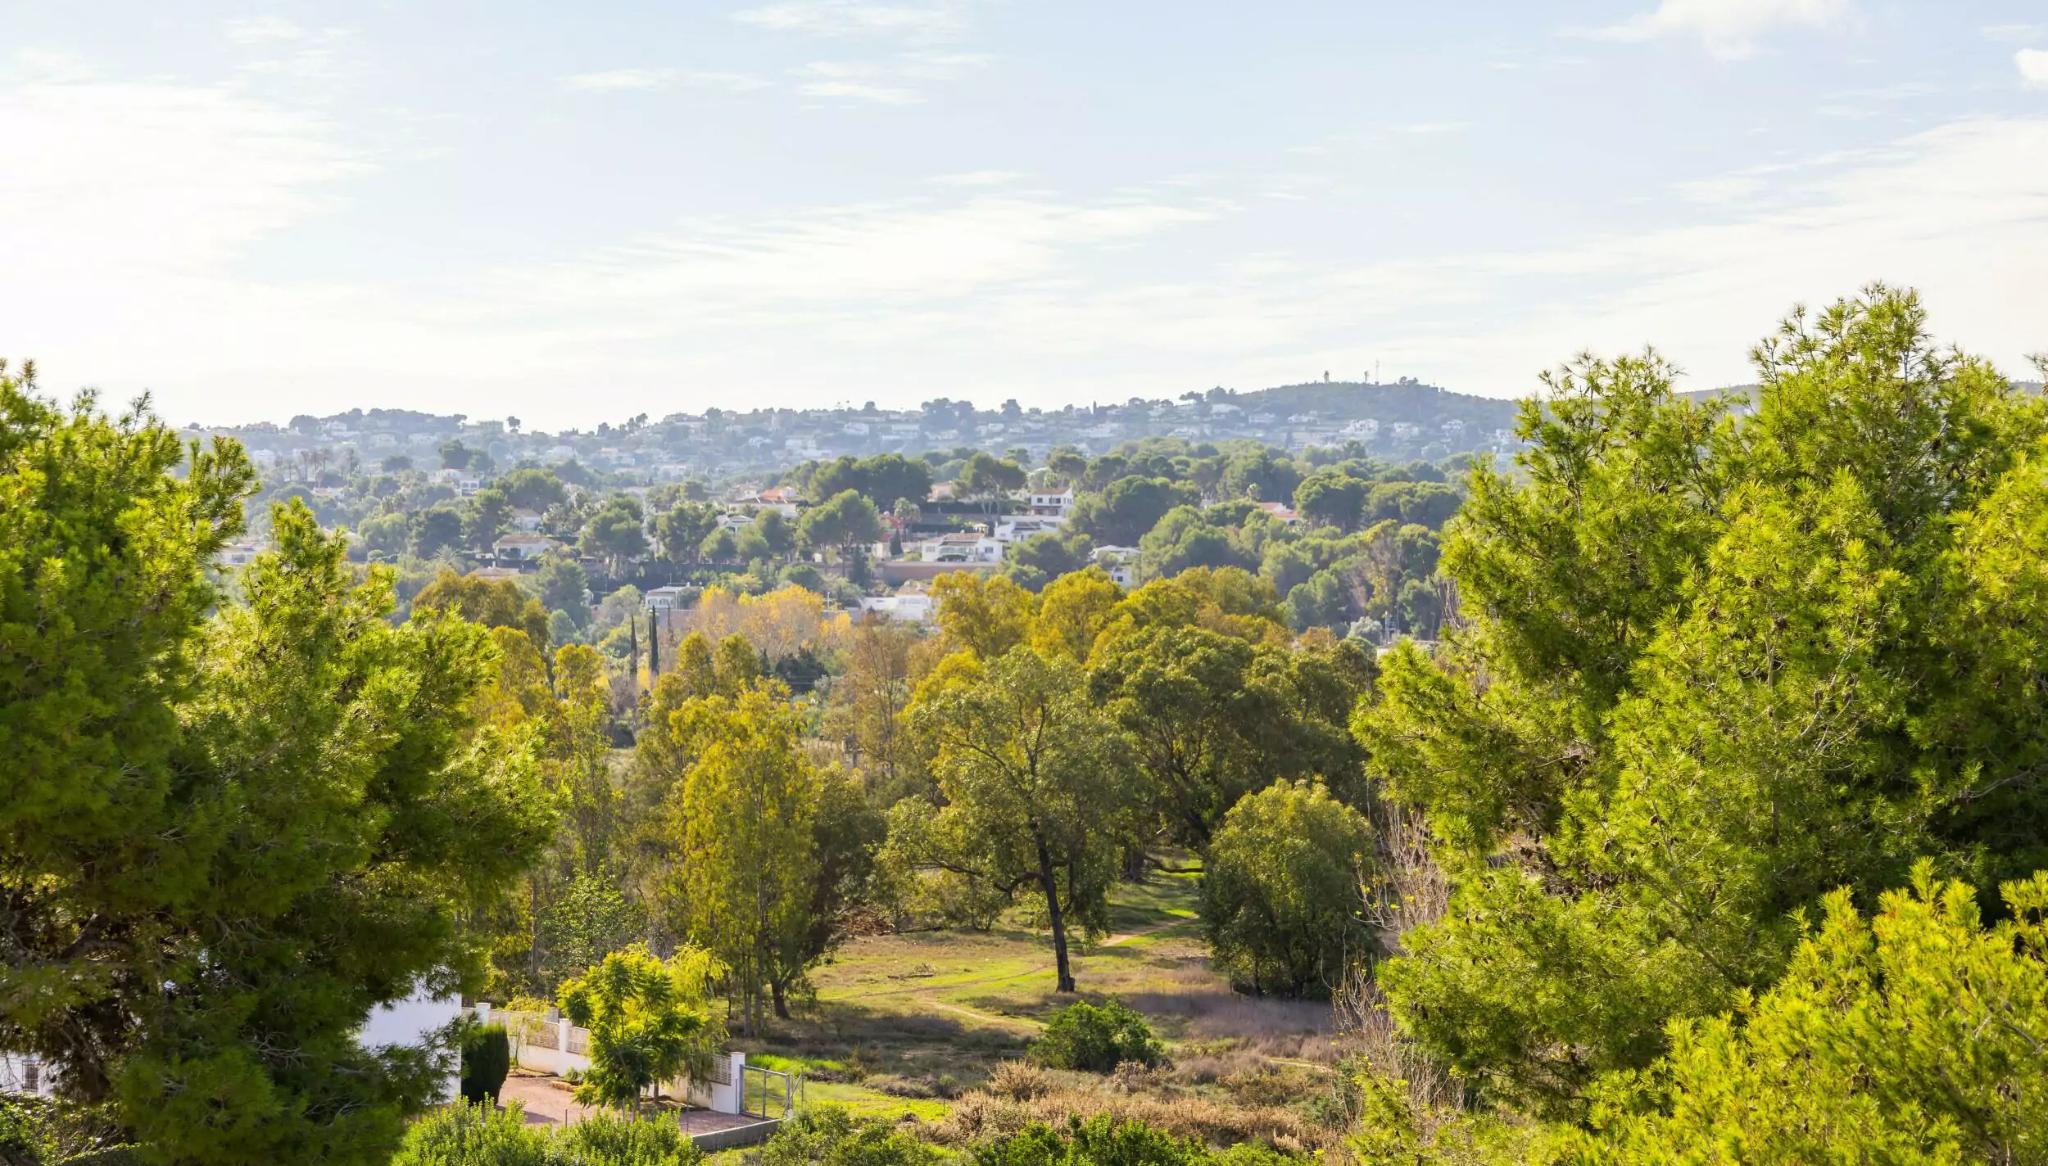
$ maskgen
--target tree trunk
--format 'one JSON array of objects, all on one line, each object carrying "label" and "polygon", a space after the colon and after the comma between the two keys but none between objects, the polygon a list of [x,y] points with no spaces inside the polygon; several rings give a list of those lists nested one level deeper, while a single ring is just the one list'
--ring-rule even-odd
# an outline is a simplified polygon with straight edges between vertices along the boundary
[{"label": "tree trunk", "polygon": [[787,1020],[792,1018],[788,1007],[784,983],[778,980],[771,980],[770,986],[771,990],[773,1011],[775,1016],[780,1019]]},{"label": "tree trunk", "polygon": [[1056,990],[1061,993],[1073,993],[1077,990],[1070,968],[1064,921],[1060,908],[1057,883],[1048,849],[1042,837],[1036,841],[1040,872],[1040,880],[1046,899],[1056,958],[1057,981]]}]

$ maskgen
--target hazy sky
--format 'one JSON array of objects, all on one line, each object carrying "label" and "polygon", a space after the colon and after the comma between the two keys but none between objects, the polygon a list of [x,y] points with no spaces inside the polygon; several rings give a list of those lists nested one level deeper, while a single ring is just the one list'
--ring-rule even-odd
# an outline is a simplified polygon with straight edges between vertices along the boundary
[{"label": "hazy sky", "polygon": [[909,404],[938,395],[1053,405],[1384,372],[1494,396],[1528,392],[1537,371],[1586,346],[1608,352],[1656,343],[1702,386],[1746,380],[1745,350],[1795,301],[1823,302],[1877,278],[1921,287],[1941,333],[2021,373],[2023,353],[2048,348],[2048,8],[2038,0],[1607,0],[1420,4],[1351,0],[577,0],[407,0],[403,3],[8,0],[0,16],[0,352],[39,359],[46,389],[94,384],[122,400],[147,387],[172,421],[230,422],[381,405],[521,418],[547,428],[714,406]]}]

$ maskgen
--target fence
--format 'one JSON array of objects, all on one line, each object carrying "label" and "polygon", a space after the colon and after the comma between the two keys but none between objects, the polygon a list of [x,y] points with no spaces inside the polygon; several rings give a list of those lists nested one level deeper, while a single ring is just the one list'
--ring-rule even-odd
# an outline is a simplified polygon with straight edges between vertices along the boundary
[{"label": "fence", "polygon": [[803,1078],[784,1072],[741,1064],[740,1113],[768,1118],[770,1104],[777,1106],[774,1118],[785,1119],[794,1115],[796,1108],[803,1103]]},{"label": "fence", "polygon": [[[773,1105],[778,1119],[792,1115],[803,1102],[803,1079],[786,1073],[747,1066],[743,1051],[715,1055],[704,1078],[688,1081],[687,1101],[715,1112],[766,1116]],[[590,1031],[573,1025],[551,1008],[547,1013],[494,1010],[487,1004],[478,1004],[475,1013],[480,1022],[501,1021],[513,1037],[515,1063],[525,1068],[558,1075],[590,1069]]]},{"label": "fence", "polygon": [[492,1010],[489,1005],[480,1005],[476,1006],[478,1020],[503,1022],[514,1042],[515,1063],[528,1068],[556,1074],[589,1069],[589,1031],[572,1024],[552,1008],[546,1013]]}]

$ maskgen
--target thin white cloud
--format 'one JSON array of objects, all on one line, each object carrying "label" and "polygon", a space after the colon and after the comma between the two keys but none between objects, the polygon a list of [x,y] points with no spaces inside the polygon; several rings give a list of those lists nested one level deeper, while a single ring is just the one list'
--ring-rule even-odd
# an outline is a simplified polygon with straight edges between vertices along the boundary
[{"label": "thin white cloud", "polygon": [[1471,123],[1467,121],[1440,121],[1408,124],[1392,127],[1392,132],[1407,135],[1434,135],[1460,132],[1471,128]]},{"label": "thin white cloud", "polygon": [[[1743,379],[1742,351],[1795,299],[1827,299],[1879,277],[1922,288],[1942,334],[2009,363],[2044,344],[2040,274],[2048,265],[2048,117],[1965,120],[1867,152],[1701,178],[1688,201],[1661,203],[1664,224],[1535,246],[1375,263],[1344,247],[1281,253],[1226,231],[1226,220],[1287,213],[1278,203],[1205,197],[1228,180],[1195,176],[1111,194],[1064,195],[983,181],[918,184],[925,197],[682,222],[559,262],[442,271],[430,277],[277,278],[264,248],[336,207],[338,183],[364,166],[330,123],[228,87],[42,79],[0,83],[0,137],[38,164],[0,172],[0,246],[12,278],[0,283],[0,316],[59,386],[99,382],[116,398],[152,385],[173,416],[228,420],[386,404],[475,414],[511,412],[544,426],[738,400],[815,401],[820,393],[899,402],[937,394],[1060,403],[1099,386],[1115,398],[1217,383],[1284,383],[1312,370],[1386,366],[1469,391],[1526,392],[1533,372],[1586,345],[1611,352],[1655,341],[1706,385]],[[857,84],[872,77],[809,75],[805,81]]]},{"label": "thin white cloud", "polygon": [[317,191],[321,183],[363,171],[367,163],[337,142],[333,126],[323,118],[252,99],[231,89],[156,82],[36,81],[0,92],[0,139],[39,158],[36,167],[14,167],[0,182],[0,214],[11,263],[23,257],[64,255],[84,269],[189,271],[234,253],[238,248],[331,206]]},{"label": "thin white cloud", "polygon": [[675,70],[663,68],[623,68],[563,76],[558,83],[564,91],[577,92],[652,91],[667,87],[678,78]]},{"label": "thin white cloud", "polygon": [[2048,51],[2031,49],[2024,49],[2016,53],[2014,59],[2023,87],[2035,89],[2048,89]]},{"label": "thin white cloud", "polygon": [[1664,0],[1653,10],[1639,14],[1617,24],[1578,32],[1582,36],[1622,42],[1640,42],[1669,38],[1696,38],[1713,56],[1735,60],[1755,54],[1763,36],[1786,29],[1837,30],[1853,26],[1859,15],[1853,0]]},{"label": "thin white cloud", "polygon": [[2010,43],[2026,43],[2034,40],[2048,38],[2048,24],[2034,23],[2008,23],[1981,27],[1979,31],[1985,39]]},{"label": "thin white cloud", "polygon": [[250,17],[231,19],[224,23],[223,30],[229,39],[240,44],[264,44],[295,41],[307,39],[311,34],[299,25],[276,15],[261,15]]},{"label": "thin white cloud", "polygon": [[915,90],[894,86],[855,81],[827,80],[803,83],[796,91],[805,96],[842,99],[883,105],[907,105],[920,103],[923,99]]},{"label": "thin white cloud", "polygon": [[223,29],[230,42],[267,55],[244,60],[236,67],[243,74],[265,77],[284,78],[304,82],[329,83],[353,79],[365,73],[365,58],[350,29],[335,27],[308,28],[272,14],[225,21]]},{"label": "thin white cloud", "polygon": [[735,12],[733,20],[764,29],[831,37],[888,36],[920,41],[949,40],[964,33],[966,22],[961,3],[955,2],[916,6],[851,0],[790,0]]},{"label": "thin white cloud", "polygon": [[967,187],[979,187],[1005,185],[1021,179],[1024,175],[1018,172],[994,169],[987,169],[934,176],[926,180],[936,185]]},{"label": "thin white cloud", "polygon": [[695,87],[724,89],[735,92],[745,92],[771,87],[773,82],[751,74],[728,72],[704,71],[684,74],[681,79],[684,83]]},{"label": "thin white cloud", "polygon": [[950,80],[962,70],[988,59],[973,54],[950,54],[935,58],[914,52],[883,61],[813,61],[793,71],[801,80],[796,91],[803,95],[887,105],[909,105],[924,101],[922,93],[908,82]]},{"label": "thin white cloud", "polygon": [[67,51],[36,46],[29,46],[16,50],[11,56],[6,74],[11,79],[26,82],[77,82],[93,80],[99,76],[99,71],[86,58]]}]

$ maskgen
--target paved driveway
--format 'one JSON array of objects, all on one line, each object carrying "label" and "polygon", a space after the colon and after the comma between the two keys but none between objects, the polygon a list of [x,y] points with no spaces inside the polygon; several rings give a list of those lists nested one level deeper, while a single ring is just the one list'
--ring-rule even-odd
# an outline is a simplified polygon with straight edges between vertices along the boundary
[{"label": "paved driveway", "polygon": [[[570,1087],[558,1078],[516,1071],[506,1079],[500,1094],[500,1104],[508,1106],[517,1100],[523,1107],[527,1124],[573,1124],[582,1120],[595,1107],[584,1107],[574,1102]],[[701,1109],[671,1109],[667,1111],[677,1115],[684,1133],[696,1134],[713,1132],[751,1124],[761,1119],[749,1116],[717,1113]]]}]

